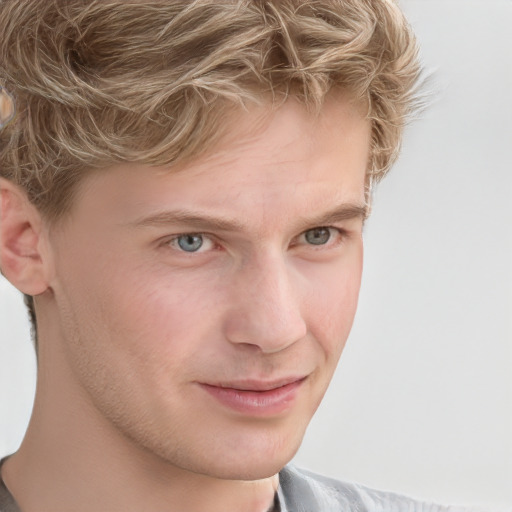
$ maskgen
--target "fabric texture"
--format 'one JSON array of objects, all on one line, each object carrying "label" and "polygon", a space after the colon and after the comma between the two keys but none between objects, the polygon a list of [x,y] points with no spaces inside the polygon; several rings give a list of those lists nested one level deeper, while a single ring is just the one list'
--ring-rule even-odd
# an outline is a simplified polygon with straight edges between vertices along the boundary
[{"label": "fabric texture", "polygon": [[[445,507],[421,502],[392,493],[374,490],[352,483],[346,483],[318,475],[305,470],[301,470],[292,466],[287,466],[280,473],[280,484],[273,512],[470,512],[468,508],[452,507]],[[14,499],[0,477],[0,512],[21,512]]]},{"label": "fabric texture", "polygon": [[371,489],[358,484],[342,482],[290,466],[286,466],[280,473],[280,487],[278,491],[280,509],[279,512],[480,512],[475,510],[463,507],[441,506],[419,501],[393,493]]},{"label": "fabric texture", "polygon": [[[14,499],[6,487],[0,475],[0,512],[21,512],[19,508]],[[6,459],[2,459],[0,462],[0,470],[3,463]]]}]

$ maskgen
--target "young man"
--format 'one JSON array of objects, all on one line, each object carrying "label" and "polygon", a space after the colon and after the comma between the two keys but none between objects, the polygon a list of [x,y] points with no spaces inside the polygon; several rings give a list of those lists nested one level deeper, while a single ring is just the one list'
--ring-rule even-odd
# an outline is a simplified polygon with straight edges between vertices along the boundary
[{"label": "young man", "polygon": [[414,38],[396,5],[391,0],[240,1],[0,0],[0,74],[4,126],[0,134],[0,266],[5,277],[25,295],[34,324],[38,362],[37,392],[31,421],[20,450],[1,464],[0,511],[245,511],[424,510],[409,499],[319,477],[287,466],[326,390],[350,330],[357,303],[362,264],[362,226],[368,211],[372,184],[383,176],[396,157],[405,120],[411,112],[419,69]]}]

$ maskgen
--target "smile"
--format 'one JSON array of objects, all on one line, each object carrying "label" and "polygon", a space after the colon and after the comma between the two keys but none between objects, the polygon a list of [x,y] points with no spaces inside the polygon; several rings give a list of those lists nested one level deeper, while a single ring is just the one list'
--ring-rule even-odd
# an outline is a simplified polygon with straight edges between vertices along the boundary
[{"label": "smile", "polygon": [[245,415],[256,416],[268,416],[277,415],[286,411],[291,408],[297,397],[299,391],[307,377],[301,377],[272,382],[250,381],[243,381],[234,383],[214,385],[201,383],[200,385],[207,393],[218,401],[222,405],[234,411]]}]

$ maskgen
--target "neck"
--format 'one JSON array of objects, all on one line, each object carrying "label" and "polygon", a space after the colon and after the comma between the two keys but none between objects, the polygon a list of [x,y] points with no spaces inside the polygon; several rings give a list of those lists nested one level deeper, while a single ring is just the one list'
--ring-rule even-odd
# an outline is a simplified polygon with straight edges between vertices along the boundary
[{"label": "neck", "polygon": [[[154,510],[169,512],[187,511],[192,512],[227,512],[231,511],[266,512],[271,508],[278,483],[278,476],[255,481],[226,480],[191,472],[178,467],[137,445],[116,430],[115,426],[99,416],[93,405],[72,385],[72,381],[48,372],[40,371],[33,414],[24,440],[18,452],[8,459],[2,468],[2,475],[6,485],[24,512],[47,510],[54,512],[107,510],[113,512],[131,510]],[[51,368],[64,368],[58,364],[51,364]]]}]

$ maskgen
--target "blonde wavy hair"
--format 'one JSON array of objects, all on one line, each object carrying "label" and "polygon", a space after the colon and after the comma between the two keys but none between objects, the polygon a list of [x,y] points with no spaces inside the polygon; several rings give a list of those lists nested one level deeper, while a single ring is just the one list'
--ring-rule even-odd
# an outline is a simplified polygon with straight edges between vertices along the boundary
[{"label": "blonde wavy hair", "polygon": [[416,106],[416,87],[420,73],[415,36],[394,0],[0,0],[0,84],[16,104],[16,114],[0,131],[0,175],[19,185],[44,216],[55,221],[68,210],[80,179],[86,172],[120,162],[135,162],[151,165],[172,165],[197,156],[211,147],[222,133],[231,109],[272,98],[276,105],[293,95],[308,108],[319,108],[328,92],[335,87],[349,92],[366,107],[373,128],[367,182],[380,181],[397,157],[405,124]]}]

